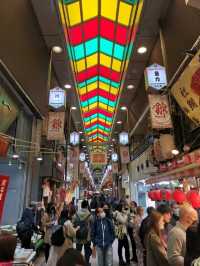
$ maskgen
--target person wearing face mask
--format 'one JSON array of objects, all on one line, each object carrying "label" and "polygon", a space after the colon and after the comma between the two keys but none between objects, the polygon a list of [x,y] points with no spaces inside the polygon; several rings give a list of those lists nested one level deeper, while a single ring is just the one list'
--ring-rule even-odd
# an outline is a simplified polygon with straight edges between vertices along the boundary
[{"label": "person wearing face mask", "polygon": [[98,266],[113,266],[113,250],[112,245],[114,241],[115,237],[114,225],[113,224],[112,220],[108,217],[106,217],[106,214],[103,208],[98,208],[96,211],[96,218],[93,223],[92,226],[91,234],[91,238],[93,245],[93,254],[97,253],[97,258]]},{"label": "person wearing face mask", "polygon": [[169,266],[168,260],[167,257],[167,253],[166,249],[167,247],[165,242],[162,236],[162,231],[164,228],[164,219],[162,215],[158,212],[154,210],[151,214],[150,229],[146,241],[147,256],[146,265],[149,266]]},{"label": "person wearing face mask", "polygon": [[174,228],[170,231],[168,241],[168,259],[171,266],[184,266],[184,258],[186,254],[186,232],[198,219],[197,211],[191,206],[187,204],[186,204],[180,208],[180,211],[179,220]]},{"label": "person wearing face mask", "polygon": [[[121,266],[130,264],[130,255],[128,237],[127,227],[128,223],[128,218],[129,210],[126,206],[123,208],[122,204],[119,204],[119,205],[116,212],[114,213],[114,217],[116,224],[116,233],[118,240],[118,247],[119,265]],[[125,253],[126,263],[123,259],[122,253],[123,247],[125,249]]]},{"label": "person wearing face mask", "polygon": [[178,204],[174,203],[172,203],[171,206],[172,213],[172,217],[170,223],[173,227],[177,224],[176,223],[179,219],[179,214],[180,210]]}]

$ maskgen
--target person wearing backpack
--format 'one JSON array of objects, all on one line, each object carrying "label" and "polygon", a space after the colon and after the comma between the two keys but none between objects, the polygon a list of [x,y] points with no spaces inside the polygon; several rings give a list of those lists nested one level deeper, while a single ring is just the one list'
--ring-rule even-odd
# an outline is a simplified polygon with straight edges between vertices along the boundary
[{"label": "person wearing backpack", "polygon": [[106,214],[103,208],[98,208],[96,211],[96,218],[92,226],[91,237],[91,238],[93,245],[93,254],[94,258],[97,252],[97,256],[98,266],[113,266],[113,250],[112,245],[115,239],[115,233],[114,226],[112,221],[113,220],[108,217],[106,217]]},{"label": "person wearing backpack", "polygon": [[[68,214],[68,210],[63,210],[62,217],[59,218],[65,218],[63,219],[58,219],[62,222],[58,225],[54,227],[51,237],[51,245],[49,257],[47,262],[47,266],[54,266],[56,265],[58,260],[62,257],[66,250],[73,248],[73,239],[75,238],[77,230],[79,230],[79,227],[75,228],[72,223]],[[63,225],[63,223],[64,219],[65,221]]]},{"label": "person wearing backpack", "polygon": [[84,248],[85,258],[87,266],[89,266],[90,265],[89,260],[90,262],[90,257],[92,253],[91,246],[91,229],[92,219],[93,221],[91,214],[88,209],[88,202],[87,200],[83,200],[81,204],[81,209],[74,215],[73,219],[73,223],[81,228],[76,232],[76,249],[81,252],[84,245]]},{"label": "person wearing backpack", "polygon": [[16,229],[19,239],[20,239],[22,248],[29,249],[31,248],[31,239],[33,235],[34,231],[38,231],[38,229],[35,224],[34,221],[34,214],[32,209],[30,208],[25,208],[25,210],[23,212],[21,220],[17,223]]}]

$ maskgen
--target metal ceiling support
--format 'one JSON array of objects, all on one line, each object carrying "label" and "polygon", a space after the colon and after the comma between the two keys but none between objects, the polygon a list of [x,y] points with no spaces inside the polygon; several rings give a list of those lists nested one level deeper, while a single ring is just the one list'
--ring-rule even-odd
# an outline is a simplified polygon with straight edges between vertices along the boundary
[{"label": "metal ceiling support", "polygon": [[130,135],[131,137],[133,135],[139,126],[140,124],[146,116],[148,114],[150,106],[149,108],[149,105],[148,105],[143,112],[137,122],[133,129],[131,130]]}]

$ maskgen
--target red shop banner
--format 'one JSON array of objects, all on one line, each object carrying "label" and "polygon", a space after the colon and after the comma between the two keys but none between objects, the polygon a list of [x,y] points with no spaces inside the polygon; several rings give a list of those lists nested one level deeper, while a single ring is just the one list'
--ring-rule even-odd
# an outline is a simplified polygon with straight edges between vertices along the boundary
[{"label": "red shop banner", "polygon": [[9,182],[9,176],[4,176],[0,175],[0,220],[1,220],[3,212],[4,205],[7,191]]}]

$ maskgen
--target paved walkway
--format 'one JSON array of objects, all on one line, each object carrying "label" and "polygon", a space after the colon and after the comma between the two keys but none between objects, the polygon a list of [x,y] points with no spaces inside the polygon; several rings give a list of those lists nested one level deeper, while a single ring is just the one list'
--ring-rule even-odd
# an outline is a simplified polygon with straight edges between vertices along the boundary
[{"label": "paved walkway", "polygon": [[[114,262],[113,266],[117,266],[119,265],[118,262],[118,256],[117,249],[118,245],[117,244],[117,240],[116,240],[113,245],[113,258]],[[36,260],[35,265],[36,266],[45,266],[46,264],[44,260],[44,256],[41,256]],[[97,262],[96,259],[92,259],[91,257],[91,266],[97,266]],[[138,266],[135,264],[131,264],[131,266]]]}]

